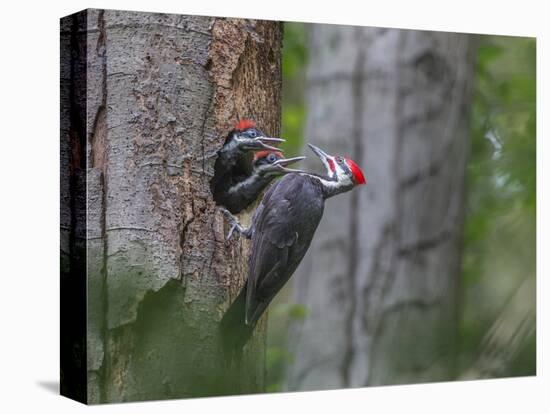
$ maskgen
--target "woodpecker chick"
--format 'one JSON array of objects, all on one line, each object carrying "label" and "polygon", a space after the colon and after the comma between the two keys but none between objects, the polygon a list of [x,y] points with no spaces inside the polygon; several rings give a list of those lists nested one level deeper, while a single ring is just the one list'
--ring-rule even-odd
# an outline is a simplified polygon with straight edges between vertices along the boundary
[{"label": "woodpecker chick", "polygon": [[271,301],[292,275],[304,257],[323,214],[325,199],[350,190],[356,186],[367,183],[360,168],[349,158],[329,155],[319,148],[309,144],[310,148],[321,160],[327,171],[326,176],[302,172],[287,174],[266,192],[252,219],[252,226],[245,230],[234,217],[226,213],[233,226],[231,231],[236,230],[244,236],[252,239],[248,278],[245,286],[222,319],[221,326],[225,347],[231,349],[238,354],[251,335],[255,325]]},{"label": "woodpecker chick", "polygon": [[278,144],[285,141],[284,139],[271,137],[267,137],[262,131],[257,128],[255,122],[251,120],[240,120],[235,126],[233,130],[229,133],[223,146],[219,153],[222,158],[227,156],[231,157],[240,153],[251,151],[271,150],[276,151],[280,151],[279,149],[268,144]]},{"label": "woodpecker chick", "polygon": [[[278,148],[268,144],[277,144],[285,140],[279,138],[267,137],[258,129],[252,121],[246,120],[239,122],[227,137],[224,145],[218,153],[214,168],[214,176],[211,182],[211,188],[216,204],[223,206],[235,214],[241,211],[254,202],[269,183],[275,176],[284,174],[293,170],[283,168],[300,159],[283,159],[282,154]],[[278,158],[269,163],[266,158],[272,153]]]},{"label": "woodpecker chick", "polygon": [[224,191],[221,204],[232,213],[236,214],[243,210],[254,202],[273,179],[279,176],[293,172],[300,172],[301,170],[287,168],[287,166],[302,160],[306,157],[284,158],[281,152],[277,151],[262,151],[255,153],[254,157],[252,173],[248,176],[242,175],[243,176],[231,177],[231,182],[228,182],[229,188]]},{"label": "woodpecker chick", "polygon": [[274,151],[280,151],[279,149],[269,144],[277,145],[284,141],[284,139],[264,136],[266,135],[257,128],[255,123],[250,120],[241,120],[236,124],[234,128],[227,136],[223,146],[218,152],[218,157],[215,164],[215,176],[231,172],[241,172],[250,173],[252,166],[253,152],[269,150]]},{"label": "woodpecker chick", "polygon": [[254,154],[253,167],[253,175],[256,175],[260,177],[273,177],[283,175],[289,173],[303,172],[302,170],[287,168],[290,165],[300,161],[306,158],[305,156],[301,156],[289,158],[284,158],[283,153],[279,150],[277,151],[261,151]]}]

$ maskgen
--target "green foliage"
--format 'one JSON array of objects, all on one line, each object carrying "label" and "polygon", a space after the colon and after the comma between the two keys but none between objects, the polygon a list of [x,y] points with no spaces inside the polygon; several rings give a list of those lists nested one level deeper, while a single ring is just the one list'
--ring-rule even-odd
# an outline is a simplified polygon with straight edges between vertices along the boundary
[{"label": "green foliage", "polygon": [[291,322],[305,319],[308,314],[308,309],[302,304],[287,303],[291,299],[287,297],[283,302],[272,304],[269,314],[269,329],[267,354],[266,360],[268,392],[280,392],[286,366],[293,362],[293,356],[286,348],[288,337],[288,328]]},{"label": "green foliage", "polygon": [[284,377],[284,372],[285,366],[293,361],[292,355],[287,351],[285,346],[268,346],[266,353],[266,368],[268,375],[268,383],[266,389],[267,392],[276,392],[281,391],[282,381]]},{"label": "green foliage", "polygon": [[292,319],[298,319],[298,320],[306,318],[308,314],[308,310],[307,309],[304,305],[295,304],[290,308],[289,315]]},{"label": "green foliage", "polygon": [[288,318],[295,320],[302,320],[306,318],[308,313],[306,306],[299,304],[281,303],[276,305],[273,310],[274,316]]},{"label": "green foliage", "polygon": [[477,187],[480,174],[484,175],[482,182],[499,191],[500,201],[520,201],[527,213],[534,214],[535,202],[536,123],[535,102],[536,85],[535,70],[535,38],[488,37],[481,38],[476,76],[476,86],[472,119],[472,158],[469,166],[471,187]]},{"label": "green foliage", "polygon": [[307,62],[306,31],[306,25],[303,23],[297,23],[289,22],[284,25],[283,64],[283,77],[287,79],[300,76]]},{"label": "green foliage", "polygon": [[464,302],[460,331],[461,345],[461,361],[465,366],[474,359],[481,340],[498,313],[523,278],[535,273],[536,153],[536,78],[535,39],[497,36],[481,36],[478,50],[475,85],[471,122],[471,155],[467,172],[468,188],[465,230],[462,285]]},{"label": "green foliage", "polygon": [[[472,144],[471,158],[468,168],[468,214],[466,224],[466,246],[471,249],[485,243],[489,231],[495,219],[516,209],[522,214],[526,214],[534,225],[535,203],[536,146],[535,123],[535,78],[534,39],[492,37],[482,37],[478,53],[478,64],[476,70],[476,85],[473,104],[471,140]],[[466,257],[467,264],[473,257]],[[482,259],[481,255],[476,259]]]},{"label": "green foliage", "polygon": [[306,114],[304,102],[305,86],[305,67],[307,63],[306,31],[307,25],[302,23],[285,23],[284,31],[283,50],[283,98],[282,121],[282,135],[287,141],[281,146],[287,155],[292,156],[298,155],[302,148],[303,136],[303,128]]},{"label": "green foliage", "polygon": [[303,127],[306,115],[303,103],[289,103],[283,108],[282,115],[282,136],[287,140],[281,146],[288,156],[294,156],[301,155],[300,152],[302,150],[303,140]]}]

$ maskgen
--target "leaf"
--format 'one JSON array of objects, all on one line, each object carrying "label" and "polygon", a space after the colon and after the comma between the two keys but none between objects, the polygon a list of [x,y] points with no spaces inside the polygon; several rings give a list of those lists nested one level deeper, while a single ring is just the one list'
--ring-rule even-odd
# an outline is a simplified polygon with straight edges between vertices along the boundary
[{"label": "leaf", "polygon": [[298,304],[296,304],[292,306],[290,310],[289,315],[292,319],[302,320],[306,318],[308,313],[306,306]]}]

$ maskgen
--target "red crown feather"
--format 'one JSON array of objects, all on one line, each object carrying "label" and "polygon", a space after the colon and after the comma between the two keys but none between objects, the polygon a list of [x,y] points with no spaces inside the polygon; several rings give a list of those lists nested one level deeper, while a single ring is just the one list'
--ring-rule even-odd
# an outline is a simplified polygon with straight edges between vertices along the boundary
[{"label": "red crown feather", "polygon": [[251,120],[245,119],[243,119],[236,123],[235,128],[235,130],[242,131],[252,128],[255,128],[256,126],[255,122]]},{"label": "red crown feather", "polygon": [[364,177],[363,173],[357,164],[352,160],[348,158],[347,162],[352,172],[355,182],[360,185],[362,184],[366,184],[366,181]]},{"label": "red crown feather", "polygon": [[259,151],[255,152],[254,157],[255,160],[258,159],[265,157],[267,157],[270,153],[274,153],[276,155],[280,158],[284,157],[283,156],[282,152],[278,151],[275,151],[265,150],[263,151]]}]

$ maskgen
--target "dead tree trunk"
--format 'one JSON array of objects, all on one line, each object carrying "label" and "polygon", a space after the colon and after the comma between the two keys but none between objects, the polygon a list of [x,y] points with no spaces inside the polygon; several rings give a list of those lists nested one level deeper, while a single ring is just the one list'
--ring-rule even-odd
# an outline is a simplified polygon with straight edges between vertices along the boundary
[{"label": "dead tree trunk", "polygon": [[457,324],[456,310],[462,230],[465,168],[468,149],[468,108],[473,71],[473,44],[470,36],[461,34],[321,25],[311,27],[307,107],[309,111],[305,136],[330,152],[348,155],[364,169],[368,185],[328,202],[323,221],[308,253],[295,277],[297,301],[309,309],[308,318],[294,326],[291,343],[296,362],[289,367],[287,387],[292,390],[317,389],[446,380],[453,379],[453,361]]},{"label": "dead tree trunk", "polygon": [[[168,398],[262,391],[264,387],[265,324],[261,324],[247,351],[248,357],[236,378],[225,374],[217,327],[222,314],[242,286],[246,276],[247,241],[224,242],[227,227],[212,198],[209,186],[216,154],[237,118],[254,118],[267,133],[277,136],[280,127],[281,27],[277,22],[102,10],[89,10],[62,19],[62,108],[67,111],[62,117],[62,248],[67,259],[83,244],[88,248],[84,269],[76,269],[72,260],[64,260],[64,280],[82,276],[77,270],[87,270],[87,399],[89,403]],[[67,303],[61,314],[74,311]],[[76,214],[84,204],[84,215]],[[81,195],[85,202],[74,202]]]}]

